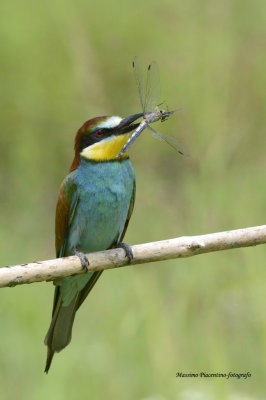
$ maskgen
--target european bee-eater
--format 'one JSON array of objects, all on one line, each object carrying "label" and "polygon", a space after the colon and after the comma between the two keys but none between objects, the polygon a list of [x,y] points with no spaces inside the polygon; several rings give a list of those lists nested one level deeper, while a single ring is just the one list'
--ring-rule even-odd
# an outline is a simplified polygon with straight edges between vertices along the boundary
[{"label": "european bee-eater", "polygon": [[[84,268],[88,266],[88,261],[84,253],[99,251],[117,247],[123,247],[128,257],[133,257],[130,247],[122,242],[132,213],[135,197],[135,174],[127,152],[120,157],[117,156],[131,135],[131,131],[135,130],[140,124],[134,122],[144,114],[135,114],[122,120],[120,117],[99,117],[86,121],[76,134],[75,145],[75,155],[68,174],[61,185],[56,210],[55,232],[56,252],[57,257],[69,256],[74,254],[78,255]],[[45,372],[48,372],[55,352],[59,352],[68,345],[71,339],[72,327],[76,312],[87,296],[100,276],[102,271],[66,277],[54,283],[56,284],[51,323],[44,342],[48,348]]]}]

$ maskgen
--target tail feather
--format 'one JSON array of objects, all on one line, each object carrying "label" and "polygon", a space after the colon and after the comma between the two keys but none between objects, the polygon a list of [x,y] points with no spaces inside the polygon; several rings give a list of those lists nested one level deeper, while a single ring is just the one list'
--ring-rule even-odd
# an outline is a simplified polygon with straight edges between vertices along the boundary
[{"label": "tail feather", "polygon": [[49,370],[51,365],[52,360],[54,355],[54,350],[53,352],[49,346],[47,352],[47,357],[46,364],[44,372],[47,373],[48,373]]},{"label": "tail feather", "polygon": [[45,338],[45,343],[48,347],[47,352],[47,359],[46,363],[45,372],[48,373],[53,358],[54,352],[59,352],[69,344],[71,340],[72,332],[72,328],[75,316],[77,309],[77,302],[78,294],[69,305],[65,307],[63,305],[61,296],[59,297],[57,306],[54,313],[49,329]]},{"label": "tail feather", "polygon": [[52,320],[44,341],[45,345],[48,347],[47,352],[47,357],[45,369],[45,372],[48,373],[55,352],[59,352],[69,344],[71,340],[73,323],[75,318],[76,312],[87,296],[100,276],[102,271],[94,273],[89,281],[85,287],[79,292],[68,306],[63,306],[62,296],[60,293],[60,287],[56,287],[55,291],[53,311],[52,316]]}]

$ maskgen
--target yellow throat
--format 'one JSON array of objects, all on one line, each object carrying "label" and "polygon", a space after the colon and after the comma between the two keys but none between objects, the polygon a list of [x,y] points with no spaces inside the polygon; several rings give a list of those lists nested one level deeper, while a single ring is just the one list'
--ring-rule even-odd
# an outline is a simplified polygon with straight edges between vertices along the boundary
[{"label": "yellow throat", "polygon": [[[116,158],[120,151],[131,136],[131,133],[126,133],[121,135],[116,136],[114,135],[110,137],[92,145],[85,148],[83,150],[80,154],[83,157],[90,160],[99,161],[108,161],[116,159]],[[128,157],[128,150],[119,158],[122,159]]]}]

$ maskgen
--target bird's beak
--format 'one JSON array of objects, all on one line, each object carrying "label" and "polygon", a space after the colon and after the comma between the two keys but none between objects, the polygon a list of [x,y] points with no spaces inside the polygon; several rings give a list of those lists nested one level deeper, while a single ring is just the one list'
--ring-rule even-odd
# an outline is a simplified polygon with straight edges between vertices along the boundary
[{"label": "bird's beak", "polygon": [[139,123],[137,123],[133,124],[133,122],[142,117],[143,117],[143,113],[137,113],[139,114],[134,114],[127,117],[123,119],[120,123],[120,124],[115,127],[116,134],[118,135],[130,132],[136,129],[139,125]]}]

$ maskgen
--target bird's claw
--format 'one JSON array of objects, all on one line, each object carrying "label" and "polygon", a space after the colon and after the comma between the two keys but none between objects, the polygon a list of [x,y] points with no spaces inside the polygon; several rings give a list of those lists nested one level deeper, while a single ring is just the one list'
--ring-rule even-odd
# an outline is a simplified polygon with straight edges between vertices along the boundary
[{"label": "bird's claw", "polygon": [[130,264],[134,257],[133,254],[131,247],[127,244],[122,242],[119,242],[117,245],[117,247],[123,248],[129,261],[129,265]]},{"label": "bird's claw", "polygon": [[76,248],[73,248],[73,253],[77,256],[79,257],[82,267],[83,270],[85,270],[85,272],[88,272],[89,261],[85,253],[84,253],[80,251]]}]

